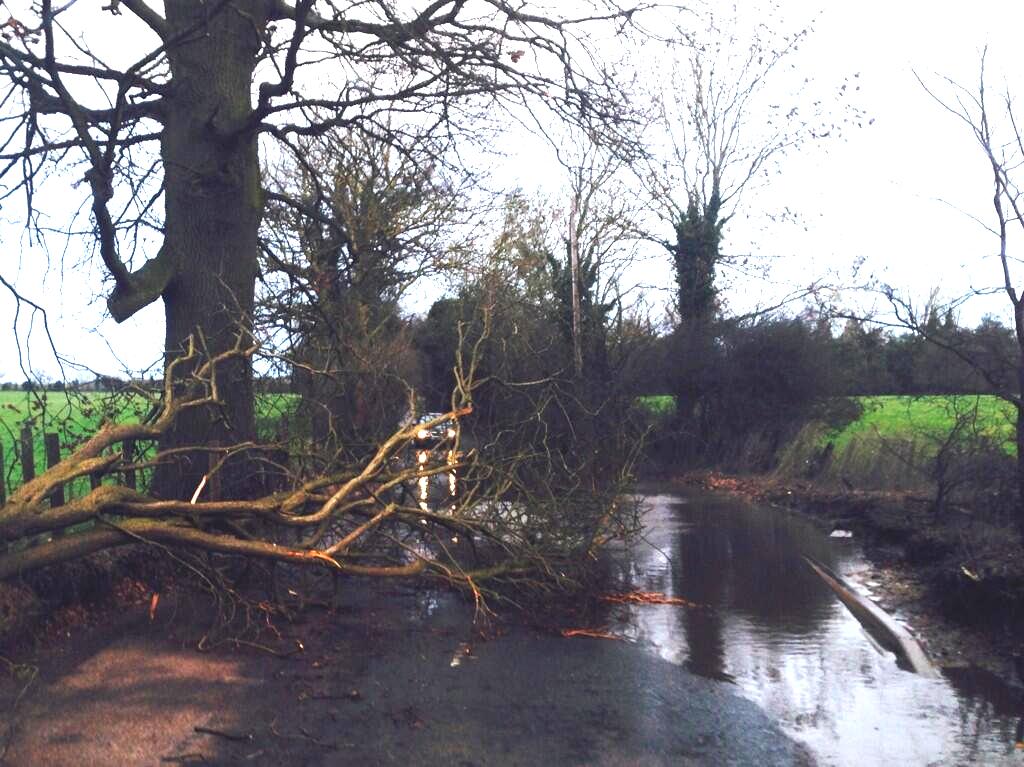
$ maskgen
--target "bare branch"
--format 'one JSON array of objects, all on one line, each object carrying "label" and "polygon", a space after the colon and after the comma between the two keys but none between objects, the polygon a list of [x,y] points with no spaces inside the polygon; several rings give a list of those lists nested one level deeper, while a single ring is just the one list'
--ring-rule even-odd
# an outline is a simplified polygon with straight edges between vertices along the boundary
[{"label": "bare branch", "polygon": [[170,30],[166,20],[158,13],[146,4],[145,0],[118,0],[117,4],[129,9],[132,13],[145,22],[148,27],[160,37],[160,39],[166,41],[170,35]]}]

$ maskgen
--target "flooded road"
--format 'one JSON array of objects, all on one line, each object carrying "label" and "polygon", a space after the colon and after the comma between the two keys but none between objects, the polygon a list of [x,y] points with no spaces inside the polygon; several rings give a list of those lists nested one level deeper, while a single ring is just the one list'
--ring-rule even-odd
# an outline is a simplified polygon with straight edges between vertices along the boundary
[{"label": "flooded road", "polygon": [[147,764],[304,765],[755,765],[1024,765],[1024,753],[1013,750],[1020,696],[994,679],[960,670],[932,680],[898,669],[892,654],[881,650],[800,557],[807,554],[863,587],[871,574],[854,540],[831,539],[798,517],[713,494],[646,495],[646,539],[608,553],[612,591],[659,591],[702,605],[606,604],[586,623],[631,641],[559,636],[557,631],[509,622],[485,642],[472,627],[473,605],[453,595],[402,582],[346,580],[337,610],[309,610],[274,627],[277,658],[249,645],[224,644],[205,654],[194,649],[209,624],[193,600],[163,597],[153,618],[144,606],[116,616],[42,657],[29,659],[39,670],[27,692],[0,676],[0,763],[14,765]]},{"label": "flooded road", "polygon": [[1018,716],[1023,712],[1018,695],[994,678],[965,670],[946,670],[940,679],[927,679],[897,668],[893,654],[882,650],[800,557],[805,554],[823,562],[860,589],[870,593],[870,570],[854,540],[830,538],[805,520],[776,510],[760,509],[733,498],[697,493],[690,495],[654,495],[646,497],[646,540],[616,554],[622,587],[658,591],[706,605],[702,610],[652,605],[622,607],[619,628],[649,652],[707,678],[718,680],[755,702],[797,740],[807,745],[820,763],[835,765],[969,765],[1024,764],[1024,753],[1013,749]]}]

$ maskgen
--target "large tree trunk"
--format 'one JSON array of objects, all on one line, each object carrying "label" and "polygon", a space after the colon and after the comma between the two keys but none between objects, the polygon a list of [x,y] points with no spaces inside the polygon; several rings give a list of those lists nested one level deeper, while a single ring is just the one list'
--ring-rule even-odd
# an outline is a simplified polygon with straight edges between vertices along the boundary
[{"label": "large tree trunk", "polygon": [[[1016,468],[1017,480],[1017,494],[1016,511],[1018,528],[1023,541],[1024,539],[1024,405],[1017,404],[1016,433],[1017,464]],[[1020,375],[1022,385],[1024,385],[1024,367],[1022,367]]]},{"label": "large tree trunk", "polygon": [[[1014,300],[1015,330],[1015,338],[1017,345],[1016,367],[1017,379],[1017,396],[1014,402],[1016,409],[1016,427],[1015,431],[1016,445],[1016,485],[1017,495],[1015,507],[1017,524],[1020,537],[1024,542],[1024,307]],[[1005,259],[1003,263],[1005,268]]]},{"label": "large tree trunk", "polygon": [[[167,19],[176,31],[198,27],[186,42],[170,48],[168,54],[174,82],[162,142],[166,205],[164,246],[175,260],[175,275],[163,294],[166,318],[166,362],[179,355],[191,334],[213,355],[231,349],[240,335],[251,332],[262,198],[256,137],[224,138],[252,112],[250,93],[259,34],[265,27],[265,3],[239,2],[234,12],[220,12],[205,22],[206,5],[195,0],[166,0]],[[223,407],[187,410],[161,441],[161,449],[217,444],[231,445],[254,437],[254,403],[251,361],[243,357],[222,365],[216,373]],[[164,497],[190,497],[207,469],[207,454],[195,453],[157,469],[153,491]],[[237,492],[245,479],[244,461],[226,468],[220,485],[225,493]]]}]

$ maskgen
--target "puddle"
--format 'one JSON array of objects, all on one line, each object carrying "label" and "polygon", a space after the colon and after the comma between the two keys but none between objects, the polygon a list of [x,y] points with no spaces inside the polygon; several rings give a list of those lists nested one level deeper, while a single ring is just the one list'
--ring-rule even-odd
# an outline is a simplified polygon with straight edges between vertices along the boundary
[{"label": "puddle", "polygon": [[649,652],[707,678],[723,681],[762,708],[826,765],[1024,764],[1024,753],[1014,748],[1019,718],[1024,712],[1021,692],[986,671],[945,669],[940,679],[926,679],[898,668],[893,654],[878,647],[851,614],[801,559],[804,554],[820,561],[858,586],[872,582],[871,572],[855,539],[831,538],[800,518],[753,506],[734,498],[700,494],[686,496],[660,495],[647,497],[645,542],[616,553],[615,564],[622,587],[661,592],[709,606],[706,610],[654,605],[620,607],[621,628]]}]

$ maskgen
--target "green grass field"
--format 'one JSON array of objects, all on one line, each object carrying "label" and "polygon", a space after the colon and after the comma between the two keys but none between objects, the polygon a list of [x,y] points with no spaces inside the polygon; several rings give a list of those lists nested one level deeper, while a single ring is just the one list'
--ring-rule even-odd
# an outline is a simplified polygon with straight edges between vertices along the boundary
[{"label": "green grass field", "polygon": [[[777,454],[777,470],[784,475],[805,476],[812,469],[818,481],[850,482],[861,489],[898,490],[926,490],[934,467],[932,463],[954,428],[960,423],[959,436],[967,441],[958,443],[972,454],[981,455],[990,447],[1010,457],[1016,456],[1015,431],[1016,412],[1012,405],[992,395],[934,395],[930,396],[876,396],[856,398],[863,410],[857,419],[840,427],[830,428],[820,420],[805,424]],[[657,421],[675,411],[671,395],[639,397],[637,402]]]},{"label": "green grass field", "polygon": [[[1008,453],[1015,452],[1014,431],[1016,414],[1013,407],[1005,401],[992,395],[945,395],[915,396],[892,395],[856,397],[864,411],[860,418],[840,428],[823,433],[821,437],[822,445],[829,441],[834,442],[834,449],[841,450],[854,440],[869,437],[880,437],[886,439],[910,439],[917,436],[939,437],[952,429],[959,414],[967,415],[977,408],[978,428],[980,433],[994,440],[1003,442]],[[656,417],[664,417],[675,413],[675,401],[671,395],[650,395],[637,398],[638,405]]]},{"label": "green grass field", "polygon": [[[802,475],[811,467],[818,466],[815,477],[818,482],[841,482],[848,487],[889,491],[934,492],[937,470],[951,481],[958,476],[980,478],[983,473],[994,483],[1006,466],[994,458],[1001,452],[1009,459],[1016,455],[1015,436],[1015,410],[1009,403],[990,395],[934,396],[879,396],[858,398],[864,410],[858,419],[840,428],[829,430],[821,424],[808,424],[780,455],[779,469],[783,474]],[[944,469],[934,462],[940,451],[950,447]],[[975,456],[982,463],[972,463],[968,456]],[[828,454],[827,462],[819,463]]]},{"label": "green grass field", "polygon": [[[19,454],[21,429],[27,425],[32,427],[36,474],[40,473],[46,466],[43,434],[49,432],[58,434],[62,455],[67,455],[78,444],[90,435],[105,421],[124,422],[140,421],[148,414],[149,407],[145,399],[139,395],[98,392],[81,393],[0,391],[0,452],[3,475],[8,492],[21,483],[23,474]],[[262,437],[271,438],[281,417],[292,413],[297,403],[295,395],[278,394],[257,396],[257,430]],[[81,492],[88,488],[88,482],[83,479],[72,491]],[[142,455],[152,452],[152,445],[139,445]]]},{"label": "green grass field", "polygon": [[[21,463],[17,458],[20,431],[25,424],[30,425],[34,433],[34,455],[37,474],[46,466],[43,432],[57,432],[65,455],[106,420],[128,422],[143,419],[149,409],[141,396],[104,393],[66,394],[62,392],[10,392],[0,392],[0,448],[2,452],[4,477],[8,491],[22,483]],[[851,443],[878,440],[937,441],[954,426],[958,412],[965,413],[977,406],[979,431],[986,436],[1001,443],[1008,454],[1015,454],[1013,408],[1006,402],[990,395],[975,396],[878,396],[858,398],[864,411],[858,420],[828,432],[818,432],[818,448],[832,441],[836,455],[841,454]],[[294,394],[262,395],[257,398],[257,428],[262,438],[271,439],[282,416],[292,414],[298,401]],[[670,416],[676,410],[672,395],[655,395],[637,398],[640,405],[658,419]],[[83,487],[75,489],[82,493],[89,485],[83,479]]]},{"label": "green grass field", "polygon": [[977,428],[979,433],[997,442],[1001,442],[1008,453],[1015,453],[1014,427],[1016,415],[1013,407],[1008,402],[991,395],[929,396],[877,396],[857,398],[864,410],[858,420],[823,435],[822,441],[833,441],[836,451],[842,451],[852,440],[868,437],[879,437],[885,439],[910,439],[922,437],[937,440],[943,438],[955,425],[958,415],[969,416],[977,407]]},{"label": "green grass field", "polygon": [[637,398],[637,403],[645,410],[656,417],[661,418],[669,416],[674,414],[676,409],[675,398],[671,395],[645,395]]}]

